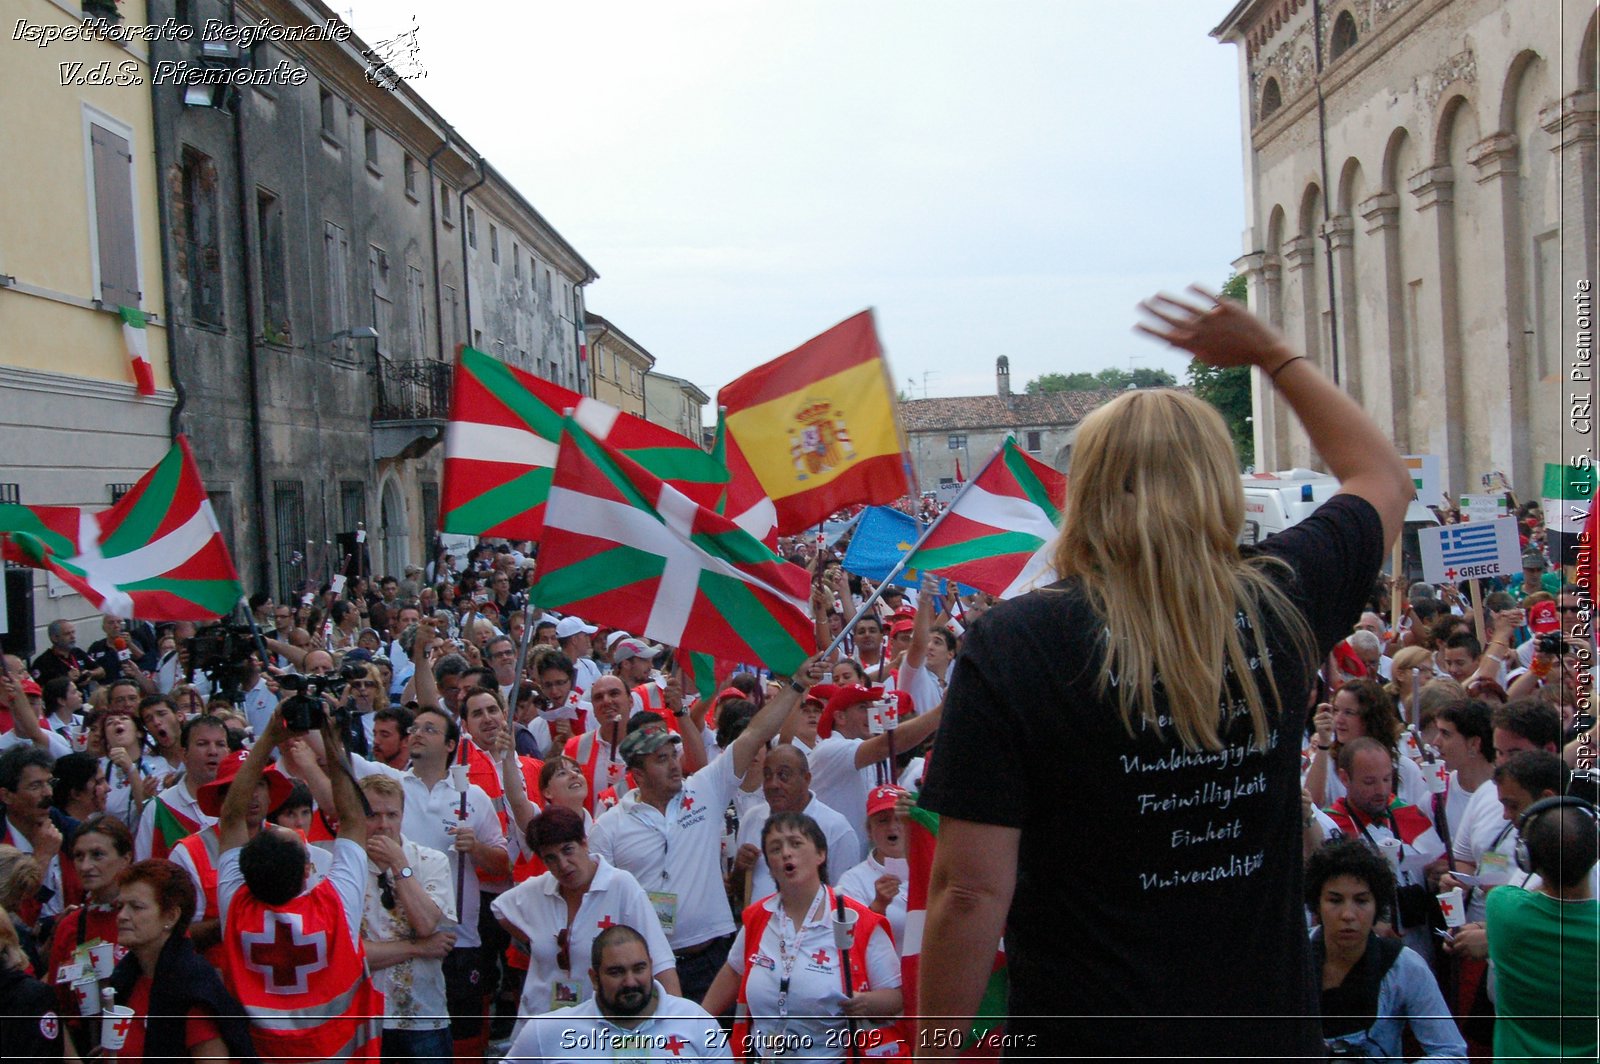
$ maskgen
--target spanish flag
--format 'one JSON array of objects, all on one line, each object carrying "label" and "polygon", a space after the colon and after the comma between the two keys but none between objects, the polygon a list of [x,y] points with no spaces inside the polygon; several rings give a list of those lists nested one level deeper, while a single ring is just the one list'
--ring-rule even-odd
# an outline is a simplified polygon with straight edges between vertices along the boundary
[{"label": "spanish flag", "polygon": [[718,402],[725,409],[728,444],[738,449],[777,510],[777,534],[789,534],[815,526],[845,505],[890,503],[909,492],[908,463],[888,371],[870,309],[848,319],[792,351],[740,377],[719,391]]}]

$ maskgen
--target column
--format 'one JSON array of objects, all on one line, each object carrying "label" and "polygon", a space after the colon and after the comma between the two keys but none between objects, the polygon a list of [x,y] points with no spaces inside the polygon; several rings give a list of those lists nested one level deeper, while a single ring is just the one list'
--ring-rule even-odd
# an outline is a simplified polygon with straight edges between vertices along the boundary
[{"label": "column", "polygon": [[1373,344],[1374,359],[1374,374],[1374,380],[1386,379],[1391,397],[1391,428],[1393,440],[1403,452],[1411,453],[1411,405],[1414,393],[1411,352],[1414,339],[1406,337],[1404,305],[1404,279],[1401,273],[1399,216],[1399,198],[1393,192],[1383,192],[1361,201],[1355,209],[1363,220],[1366,234],[1376,240],[1383,265],[1384,318]]},{"label": "column", "polygon": [[1442,402],[1429,404],[1419,411],[1421,432],[1413,438],[1413,446],[1423,444],[1423,452],[1441,457],[1443,489],[1451,493],[1465,485],[1461,353],[1462,349],[1456,273],[1456,243],[1453,205],[1454,175],[1451,166],[1428,167],[1411,176],[1406,184],[1416,203],[1420,228],[1419,252],[1424,280],[1434,280],[1435,292],[1423,294],[1416,309],[1417,394],[1442,396]]},{"label": "column", "polygon": [[[1514,133],[1495,133],[1468,148],[1467,159],[1475,172],[1475,180],[1487,190],[1483,232],[1499,234],[1499,239],[1473,257],[1476,267],[1486,273],[1489,291],[1504,291],[1503,313],[1491,323],[1480,349],[1475,351],[1466,384],[1468,416],[1479,422],[1472,433],[1488,441],[1488,453],[1477,457],[1486,468],[1465,470],[1469,477],[1499,469],[1516,478],[1531,477],[1528,371],[1529,354],[1525,332],[1527,300],[1524,242],[1519,206],[1518,142]],[[1514,483],[1532,483],[1530,479],[1516,479]],[[1482,490],[1469,483],[1470,490]]]}]

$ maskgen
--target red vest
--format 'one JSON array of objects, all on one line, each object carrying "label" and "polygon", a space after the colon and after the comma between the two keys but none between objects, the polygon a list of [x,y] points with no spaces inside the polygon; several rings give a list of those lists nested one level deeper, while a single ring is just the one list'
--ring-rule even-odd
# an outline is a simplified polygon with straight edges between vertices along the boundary
[{"label": "red vest", "polygon": [[632,688],[632,693],[640,698],[644,710],[654,712],[663,717],[666,725],[672,732],[681,732],[679,722],[674,713],[664,703],[664,689],[651,680]]},{"label": "red vest", "polygon": [[241,887],[230,902],[223,939],[226,983],[250,1017],[252,1035],[260,1058],[283,1064],[379,1059],[385,1001],[369,980],[363,951],[352,932],[334,885],[326,881],[281,906],[270,907],[255,899],[247,887]]},{"label": "red vest", "polygon": [[[492,801],[504,832],[513,831],[498,762],[468,738],[463,737],[461,741],[466,752],[469,782],[483,789]],[[479,870],[479,881],[486,889],[511,881],[520,882],[532,875],[540,874],[545,870],[541,864],[536,871],[530,871],[525,857],[515,864],[509,877],[492,875]],[[539,805],[538,779],[544,763],[528,755],[520,755],[525,792],[534,805]]]},{"label": "red vest", "polygon": [[[766,906],[764,899],[748,906],[743,913],[744,940],[750,955],[745,960],[738,990],[731,1037],[736,1060],[748,1059],[750,1019],[747,997],[747,983],[753,967],[750,959],[760,948],[765,929],[773,914]],[[830,886],[827,890],[829,911],[833,913],[840,898],[858,915],[849,952],[850,968],[853,979],[852,994],[872,990],[868,976],[868,944],[875,929],[881,926],[893,938],[886,919],[853,899],[835,894]],[[909,1049],[896,1024],[886,1027],[857,1032],[856,1038],[864,1056],[876,1060],[911,1060]],[[841,964],[840,977],[843,983],[844,972]]]},{"label": "red vest", "polygon": [[[606,792],[612,793],[615,805],[615,791],[609,784],[596,792],[596,774],[600,749],[597,731],[591,731],[569,739],[563,751],[566,756],[579,762],[583,774],[588,784],[584,807],[594,816],[608,807],[602,800]],[[624,779],[630,775],[624,771]]]},{"label": "red vest", "polygon": [[[219,827],[215,825],[182,839],[174,849],[186,850],[199,877],[199,885],[204,896],[206,919],[218,919],[220,908],[217,894],[218,876],[216,864],[220,849]],[[206,959],[221,971],[226,962],[225,952],[219,942],[202,953]]]}]

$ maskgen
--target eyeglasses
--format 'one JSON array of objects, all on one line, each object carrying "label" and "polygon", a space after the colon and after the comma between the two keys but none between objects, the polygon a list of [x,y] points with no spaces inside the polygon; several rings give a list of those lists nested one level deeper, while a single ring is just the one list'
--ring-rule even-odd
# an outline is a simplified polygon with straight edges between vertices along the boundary
[{"label": "eyeglasses", "polygon": [[570,972],[571,966],[569,947],[569,934],[567,929],[562,929],[556,934],[557,948],[557,964],[564,971]]},{"label": "eyeglasses", "polygon": [[499,658],[515,658],[517,651],[513,649],[504,649],[499,651],[495,651],[492,655],[492,657]]},{"label": "eyeglasses", "polygon": [[407,731],[408,735],[422,734],[432,736],[441,736],[445,733],[437,726],[430,724],[425,724],[421,725],[412,725]]},{"label": "eyeglasses", "polygon": [[378,686],[377,681],[365,680],[351,680],[349,686],[356,688],[374,688]]}]

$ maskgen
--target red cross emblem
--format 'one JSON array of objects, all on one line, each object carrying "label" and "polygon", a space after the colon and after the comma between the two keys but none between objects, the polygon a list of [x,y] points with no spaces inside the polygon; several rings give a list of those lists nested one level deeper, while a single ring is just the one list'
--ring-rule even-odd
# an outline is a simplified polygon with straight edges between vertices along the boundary
[{"label": "red cross emblem", "polygon": [[302,917],[299,913],[267,912],[261,933],[242,933],[241,938],[246,966],[264,977],[266,992],[280,994],[301,994],[307,992],[309,975],[328,966],[328,944],[326,931],[307,933],[303,930]]},{"label": "red cross emblem", "polygon": [[615,925],[614,921],[606,914],[597,923],[596,927],[603,929],[607,929]]},{"label": "red cross emblem", "polygon": [[810,957],[814,963],[820,967],[827,967],[828,955],[824,950],[820,949]]},{"label": "red cross emblem", "polygon": [[133,1022],[133,1017],[124,1017],[117,1020],[113,1025],[113,1030],[118,1039],[125,1040]]},{"label": "red cross emblem", "polygon": [[671,1051],[674,1056],[678,1056],[681,1050],[687,1047],[689,1043],[674,1034],[663,1043],[663,1048]]},{"label": "red cross emblem", "polygon": [[1442,901],[1439,903],[1442,914],[1448,917],[1453,911],[1453,904],[1447,901]]},{"label": "red cross emblem", "polygon": [[1446,570],[1444,574],[1450,582],[1454,583],[1457,571],[1453,567]]},{"label": "red cross emblem", "polygon": [[690,810],[694,804],[694,800],[693,796],[688,796],[683,799],[682,808],[686,811]]}]

